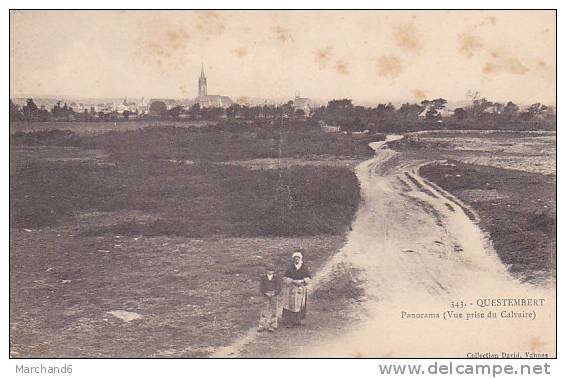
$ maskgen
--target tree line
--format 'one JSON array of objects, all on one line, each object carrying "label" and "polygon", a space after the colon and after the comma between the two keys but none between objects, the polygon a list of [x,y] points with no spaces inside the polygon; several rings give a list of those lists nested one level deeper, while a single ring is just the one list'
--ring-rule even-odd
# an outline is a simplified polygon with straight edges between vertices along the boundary
[{"label": "tree line", "polygon": [[556,115],[555,108],[538,102],[522,109],[513,102],[493,102],[476,94],[468,105],[456,108],[450,111],[446,110],[447,100],[440,98],[413,103],[406,102],[397,107],[390,103],[370,107],[354,105],[351,99],[338,99],[329,101],[326,105],[310,109],[296,108],[292,101],[279,105],[268,105],[248,106],[235,103],[226,108],[214,107],[202,107],[197,103],[187,108],[179,105],[169,108],[161,101],[155,101],[150,105],[148,113],[141,115],[135,111],[111,112],[95,111],[94,107],[77,112],[65,103],[57,102],[50,111],[43,106],[38,107],[30,97],[21,108],[10,99],[10,121],[19,121],[41,122],[50,121],[126,121],[133,118],[146,118],[164,120],[199,120],[210,121],[229,120],[258,121],[262,119],[274,122],[278,120],[299,120],[315,125],[339,126],[342,131],[353,132],[359,131],[382,132],[408,131],[426,128],[477,129],[544,129],[551,130],[556,128]]}]

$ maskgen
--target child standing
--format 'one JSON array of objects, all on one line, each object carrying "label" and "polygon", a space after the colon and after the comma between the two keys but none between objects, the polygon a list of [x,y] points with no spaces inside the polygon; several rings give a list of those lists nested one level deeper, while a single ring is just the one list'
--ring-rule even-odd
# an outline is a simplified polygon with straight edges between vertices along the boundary
[{"label": "child standing", "polygon": [[269,265],[266,269],[266,272],[261,276],[260,283],[260,291],[264,300],[264,306],[261,312],[259,321],[258,332],[262,332],[266,330],[272,332],[278,327],[277,314],[278,310],[277,301],[277,296],[281,290],[281,280],[277,275],[273,266]]}]

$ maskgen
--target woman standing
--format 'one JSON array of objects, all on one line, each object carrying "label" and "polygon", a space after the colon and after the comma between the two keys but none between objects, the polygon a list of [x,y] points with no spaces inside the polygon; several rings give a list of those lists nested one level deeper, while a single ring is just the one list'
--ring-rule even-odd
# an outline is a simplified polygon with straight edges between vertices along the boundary
[{"label": "woman standing", "polygon": [[303,257],[302,253],[297,251],[292,256],[293,261],[291,265],[287,270],[284,276],[284,281],[287,286],[287,294],[284,301],[283,306],[282,321],[287,327],[291,327],[301,325],[301,320],[306,317],[307,299],[307,285],[311,278],[309,270],[303,262]]}]

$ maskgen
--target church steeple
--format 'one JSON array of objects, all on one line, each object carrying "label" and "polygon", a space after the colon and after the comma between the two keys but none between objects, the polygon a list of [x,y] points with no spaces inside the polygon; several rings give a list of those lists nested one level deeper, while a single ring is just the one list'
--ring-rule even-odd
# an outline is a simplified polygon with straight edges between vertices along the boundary
[{"label": "church steeple", "polygon": [[198,96],[199,98],[203,98],[207,96],[207,81],[206,77],[204,73],[204,66],[205,65],[201,64],[201,73],[198,82]]}]

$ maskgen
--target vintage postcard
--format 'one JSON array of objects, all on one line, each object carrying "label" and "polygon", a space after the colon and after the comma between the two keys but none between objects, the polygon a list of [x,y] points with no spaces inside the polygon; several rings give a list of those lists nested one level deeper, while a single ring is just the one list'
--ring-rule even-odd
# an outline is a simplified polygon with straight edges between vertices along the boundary
[{"label": "vintage postcard", "polygon": [[494,358],[556,358],[556,10],[10,10],[9,196],[10,258],[10,358],[238,358],[251,357]]}]

